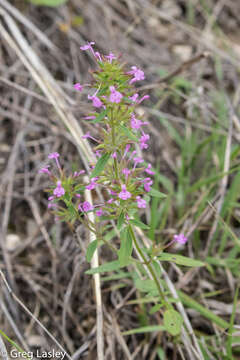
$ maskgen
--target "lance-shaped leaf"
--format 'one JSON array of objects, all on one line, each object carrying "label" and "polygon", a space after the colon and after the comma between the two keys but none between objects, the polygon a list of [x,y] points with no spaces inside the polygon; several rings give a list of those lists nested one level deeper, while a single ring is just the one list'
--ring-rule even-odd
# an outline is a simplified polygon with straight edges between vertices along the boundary
[{"label": "lance-shaped leaf", "polygon": [[121,234],[120,239],[121,237],[121,244],[120,248],[118,252],[119,262],[121,266],[125,266],[129,264],[130,259],[132,252],[133,247],[132,242],[132,238],[129,230],[127,226],[126,228],[123,229],[120,234]]},{"label": "lance-shaped leaf", "polygon": [[160,192],[157,190],[153,188],[152,188],[148,194],[149,195],[153,197],[162,198],[166,198],[167,196],[167,195],[161,192]]},{"label": "lance-shaped leaf", "polygon": [[67,2],[69,0],[27,0],[30,2],[34,4],[34,5],[38,5],[54,7],[58,6]]},{"label": "lance-shaped leaf", "polygon": [[95,251],[96,251],[98,243],[98,242],[97,238],[96,240],[92,241],[88,246],[86,253],[86,259],[89,263],[90,262],[93,256]]},{"label": "lance-shaped leaf", "polygon": [[105,153],[105,154],[101,156],[97,162],[97,165],[96,163],[95,167],[92,172],[90,177],[92,177],[90,178],[96,177],[102,172],[108,161],[111,155],[111,153]]},{"label": "lance-shaped leaf", "polygon": [[163,253],[157,256],[157,258],[161,261],[168,261],[173,262],[179,265],[189,266],[192,267],[199,267],[204,266],[206,265],[202,262],[201,261],[186,257],[181,255],[175,254],[165,253]]},{"label": "lance-shaped leaf", "polygon": [[110,262],[109,262],[99,266],[100,267],[93,268],[85,272],[86,274],[90,275],[98,273],[101,273],[113,271],[117,270],[121,268],[121,266],[118,260]]}]

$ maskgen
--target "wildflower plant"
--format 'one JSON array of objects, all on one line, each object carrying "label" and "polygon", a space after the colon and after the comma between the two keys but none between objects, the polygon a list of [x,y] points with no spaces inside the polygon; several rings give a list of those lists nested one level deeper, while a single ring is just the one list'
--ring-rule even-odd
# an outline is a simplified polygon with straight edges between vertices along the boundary
[{"label": "wildflower plant", "polygon": [[[147,249],[140,245],[135,235],[135,227],[148,230],[148,226],[139,220],[139,211],[146,208],[152,196],[164,199],[165,195],[152,188],[154,172],[151,164],[147,163],[139,154],[144,153],[149,148],[150,136],[147,132],[147,122],[137,115],[136,109],[139,104],[148,99],[148,95],[140,96],[134,87],[136,83],[145,79],[145,73],[134,65],[127,71],[124,66],[114,54],[103,55],[94,50],[94,42],[90,42],[80,48],[83,51],[90,51],[96,61],[98,68],[92,72],[93,84],[75,84],[74,89],[81,92],[85,86],[90,88],[87,98],[92,104],[93,110],[85,119],[98,127],[98,135],[94,136],[88,131],[82,139],[89,139],[94,145],[96,160],[86,181],[85,170],[80,170],[70,175],[66,174],[60,163],[58,152],[49,155],[49,159],[55,161],[58,173],[57,177],[47,166],[39,171],[48,175],[52,185],[48,190],[49,196],[49,208],[53,210],[57,219],[71,223],[82,222],[91,231],[95,234],[96,240],[91,243],[87,250],[87,260],[90,261],[98,245],[107,244],[116,252],[117,260],[86,272],[91,274],[107,270],[114,271],[131,264],[145,268],[143,274],[151,278],[135,283],[138,288],[149,295],[156,295],[157,309],[163,313],[163,329],[174,335],[180,334],[182,323],[181,316],[175,311],[172,303],[168,298],[168,291],[161,277],[158,261],[167,261],[186,266],[203,266],[201,262],[178,255],[165,253],[164,249],[176,241],[182,245],[186,243],[187,239],[183,234],[175,235],[172,241],[166,246],[159,247],[153,244],[151,248]],[[92,204],[84,200],[84,191],[95,191],[101,189],[104,200]],[[105,239],[106,233],[110,231],[114,227],[120,238],[120,245],[118,249]],[[88,218],[88,212],[95,212],[95,223]],[[138,259],[133,253],[134,246]]]}]

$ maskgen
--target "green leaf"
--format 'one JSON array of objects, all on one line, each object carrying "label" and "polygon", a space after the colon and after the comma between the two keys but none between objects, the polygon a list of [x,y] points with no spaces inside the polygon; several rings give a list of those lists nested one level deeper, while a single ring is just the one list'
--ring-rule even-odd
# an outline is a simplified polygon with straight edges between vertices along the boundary
[{"label": "green leaf", "polygon": [[167,197],[167,195],[153,188],[149,191],[151,192],[148,192],[148,195],[153,196],[151,197],[165,198]]},{"label": "green leaf", "polygon": [[162,309],[163,304],[156,304],[152,307],[151,308],[149,312],[151,314],[153,314],[160,310],[161,307]]},{"label": "green leaf", "polygon": [[96,249],[97,249],[98,241],[99,240],[95,240],[91,242],[88,246],[86,253],[86,259],[89,263],[90,262],[93,256]]},{"label": "green leaf", "polygon": [[172,309],[173,310],[168,310],[164,312],[164,316],[163,321],[164,321],[164,325],[166,329],[170,334],[174,336],[178,335],[181,331],[183,320],[180,314],[176,311]]},{"label": "green leaf", "polygon": [[138,142],[138,137],[126,127],[124,125],[120,125],[120,127],[123,131],[126,136],[130,139],[136,142],[137,140]]},{"label": "green leaf", "polygon": [[27,0],[30,2],[35,5],[39,5],[46,6],[54,7],[58,6],[67,2],[69,0]]},{"label": "green leaf", "polygon": [[157,258],[161,261],[168,261],[173,262],[179,265],[181,265],[193,267],[199,267],[204,266],[206,265],[202,262],[198,260],[192,259],[181,255],[175,254],[165,253],[163,253],[157,256]]},{"label": "green leaf", "polygon": [[149,279],[143,280],[141,279],[137,279],[135,282],[135,284],[136,288],[143,292],[152,292],[156,290],[157,290],[156,284],[155,284],[154,280]]},{"label": "green leaf", "polygon": [[88,122],[93,123],[97,123],[101,122],[101,121],[106,115],[108,111],[106,108],[104,111],[103,111],[93,120],[88,121]]},{"label": "green leaf", "polygon": [[154,325],[150,326],[146,326],[134,329],[128,331],[122,332],[122,335],[128,335],[141,333],[145,333],[157,331],[160,332],[160,331],[164,331],[166,330],[164,326],[160,325]]},{"label": "green leaf", "polygon": [[118,260],[114,260],[116,261],[109,262],[99,266],[100,267],[93,268],[85,272],[86,274],[90,275],[98,273],[102,273],[106,272],[113,271],[117,270],[121,268],[121,266]]},{"label": "green leaf", "polygon": [[118,218],[117,225],[117,229],[120,230],[123,224],[124,220],[124,212],[122,211]]},{"label": "green leaf", "polygon": [[128,228],[124,228],[122,232],[121,233],[121,244],[120,248],[118,252],[119,262],[122,267],[128,265],[129,263],[132,252],[133,246],[132,242],[132,238],[130,232]]},{"label": "green leaf", "polygon": [[184,293],[180,291],[178,291],[178,294],[180,299],[186,307],[192,308],[198,312],[204,317],[216,324],[223,329],[228,329],[230,325],[229,324],[229,323],[222,319],[218,316],[216,315],[204,306],[200,304],[189,296]]},{"label": "green leaf", "polygon": [[139,220],[133,219],[129,221],[131,222],[130,223],[140,228],[145,229],[150,229],[150,227]]},{"label": "green leaf", "polygon": [[111,155],[111,153],[106,153],[98,160],[96,165],[92,172],[90,177],[92,178],[98,176],[103,170],[109,159]]}]

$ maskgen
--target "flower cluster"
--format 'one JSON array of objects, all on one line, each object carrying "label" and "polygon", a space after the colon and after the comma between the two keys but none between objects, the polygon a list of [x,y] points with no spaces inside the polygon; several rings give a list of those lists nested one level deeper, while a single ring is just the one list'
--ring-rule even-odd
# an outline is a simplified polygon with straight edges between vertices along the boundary
[{"label": "flower cluster", "polygon": [[[49,154],[49,158],[55,160],[59,173],[59,178],[53,177],[47,166],[40,171],[49,175],[54,182],[49,199],[49,207],[57,210],[57,217],[66,219],[67,211],[71,220],[85,218],[88,222],[87,212],[93,211],[100,220],[112,219],[118,220],[120,215],[124,218],[123,223],[127,224],[137,210],[146,208],[153,182],[150,176],[154,174],[151,164],[145,162],[140,155],[140,150],[146,150],[149,146],[150,135],[146,132],[147,122],[136,116],[136,107],[143,101],[149,99],[148,95],[139,96],[132,84],[145,79],[144,71],[133,65],[130,71],[125,71],[124,67],[113,53],[103,55],[94,50],[94,42],[89,42],[79,48],[83,51],[90,51],[97,62],[98,69],[92,72],[93,78],[93,84],[85,84],[75,83],[74,88],[78,91],[82,91],[84,87],[92,88],[87,96],[92,103],[93,111],[85,117],[87,121],[98,124],[98,136],[94,136],[88,131],[82,139],[90,139],[95,145],[95,155],[98,160],[95,165],[91,167],[90,180],[87,184],[81,177],[84,171],[76,172],[67,178],[60,166],[58,153]],[[101,188],[105,201],[92,205],[86,201],[82,201],[84,190],[95,191],[97,187]],[[59,204],[59,200],[66,204],[66,211]]]}]

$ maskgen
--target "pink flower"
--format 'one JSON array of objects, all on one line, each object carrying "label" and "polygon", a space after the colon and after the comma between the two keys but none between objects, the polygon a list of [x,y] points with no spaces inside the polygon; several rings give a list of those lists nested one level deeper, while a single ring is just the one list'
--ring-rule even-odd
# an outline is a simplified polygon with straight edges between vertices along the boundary
[{"label": "pink flower", "polygon": [[44,173],[50,175],[51,175],[50,171],[48,169],[49,165],[47,166],[46,166],[38,171],[40,172],[38,173]]},{"label": "pink flower", "polygon": [[136,157],[133,159],[134,163],[134,168],[132,169],[135,169],[137,164],[144,162],[144,160],[143,159],[139,157]]},{"label": "pink flower", "polygon": [[121,100],[123,96],[121,93],[116,90],[114,86],[110,86],[110,92],[111,92],[110,94],[109,101],[113,103],[120,103]]},{"label": "pink flower", "polygon": [[155,174],[151,169],[152,165],[150,164],[148,164],[147,168],[144,169],[144,171],[150,175],[154,175]]},{"label": "pink flower", "polygon": [[82,119],[91,120],[92,120],[96,118],[96,116],[92,115],[91,116],[87,116]]},{"label": "pink flower", "polygon": [[130,80],[130,84],[131,84],[137,81],[144,80],[145,78],[144,72],[135,66],[132,66],[131,68],[132,70],[128,72],[127,73],[127,74],[135,76]]},{"label": "pink flower", "polygon": [[95,58],[99,60],[99,61],[103,61],[102,60],[101,56],[99,52],[95,52],[94,54]]},{"label": "pink flower", "polygon": [[102,217],[103,211],[100,207],[100,209],[96,211],[96,215],[100,217],[101,215]]},{"label": "pink flower", "polygon": [[59,153],[55,152],[54,153],[50,153],[48,156],[49,159],[55,159],[56,163],[58,168],[60,169],[60,166],[58,158],[60,156]]},{"label": "pink flower", "polygon": [[149,99],[151,97],[148,95],[144,95],[144,96],[136,102],[139,104],[146,99]]},{"label": "pink flower", "polygon": [[136,197],[137,201],[137,204],[138,208],[146,208],[146,201],[139,196]]},{"label": "pink flower", "polygon": [[74,83],[74,88],[77,90],[81,92],[83,89],[83,85],[79,84],[81,83],[76,83],[75,85]]},{"label": "pink flower", "polygon": [[84,51],[90,49],[92,52],[94,56],[94,51],[92,47],[93,44],[94,46],[95,42],[88,42],[87,44],[80,47],[80,49]]},{"label": "pink flower", "polygon": [[60,156],[59,153],[55,152],[54,153],[50,153],[48,156],[49,159],[56,159]]},{"label": "pink flower", "polygon": [[131,96],[129,96],[129,99],[133,101],[131,102],[136,102],[136,101],[139,96],[139,95],[140,94],[136,93]]},{"label": "pink flower", "polygon": [[111,154],[112,158],[116,159],[117,157],[117,152],[115,151],[112,155]]},{"label": "pink flower", "polygon": [[134,129],[138,130],[142,125],[146,125],[148,124],[145,120],[144,122],[134,117],[136,116],[133,113],[131,116],[131,128]]},{"label": "pink flower", "polygon": [[85,203],[84,201],[82,205],[83,211],[87,212],[88,211],[93,210],[93,206],[87,201],[85,201]]},{"label": "pink flower", "polygon": [[147,142],[150,138],[151,137],[147,134],[143,133],[143,134],[140,139],[140,148],[142,149],[146,149],[148,148],[148,144],[146,144],[146,140]]},{"label": "pink flower", "polygon": [[57,183],[57,187],[54,189],[53,193],[56,197],[60,197],[64,195],[65,193],[65,191],[61,184],[61,181],[58,181]]},{"label": "pink flower", "polygon": [[121,187],[122,191],[120,192],[118,196],[123,200],[127,200],[127,199],[131,198],[132,194],[131,196],[131,193],[126,190],[126,185],[122,185]]},{"label": "pink flower", "polygon": [[178,242],[178,243],[183,245],[184,244],[186,243],[188,239],[186,238],[188,237],[183,236],[185,235],[181,233],[179,234],[175,234],[174,237],[174,241]]},{"label": "pink flower", "polygon": [[143,180],[144,186],[144,188],[146,192],[148,192],[152,189],[150,187],[153,183],[154,182],[150,179],[152,178],[146,178]]},{"label": "pink flower", "polygon": [[88,95],[88,99],[93,101],[92,102],[92,103],[94,107],[99,108],[103,106],[103,104],[101,100],[95,95],[92,96]]},{"label": "pink flower", "polygon": [[97,142],[100,142],[98,140],[91,136],[90,132],[88,131],[84,136],[83,134],[82,138],[85,139],[89,138]]},{"label": "pink flower", "polygon": [[114,54],[110,52],[109,55],[105,56],[106,59],[108,59],[109,63],[112,63],[112,60],[115,60],[117,58]]},{"label": "pink flower", "polygon": [[134,129],[138,130],[144,123],[140,120],[136,118],[134,114],[131,115],[131,120],[130,125],[131,123],[131,128]]},{"label": "pink flower", "polygon": [[131,172],[128,168],[124,168],[123,167],[122,172],[126,177],[126,179]]},{"label": "pink flower", "polygon": [[101,157],[101,151],[100,150],[96,150],[95,154],[97,158],[98,157]]},{"label": "pink flower", "polygon": [[129,150],[131,146],[130,144],[127,144],[125,148],[124,154],[123,155],[123,159],[124,159]]},{"label": "pink flower", "polygon": [[86,189],[91,190],[95,189],[95,188],[98,184],[94,181],[98,180],[98,177],[94,177],[93,179],[92,177],[90,184],[86,186]]},{"label": "pink flower", "polygon": [[73,177],[77,177],[85,173],[85,170],[80,170],[79,172],[75,171],[73,175]]}]

